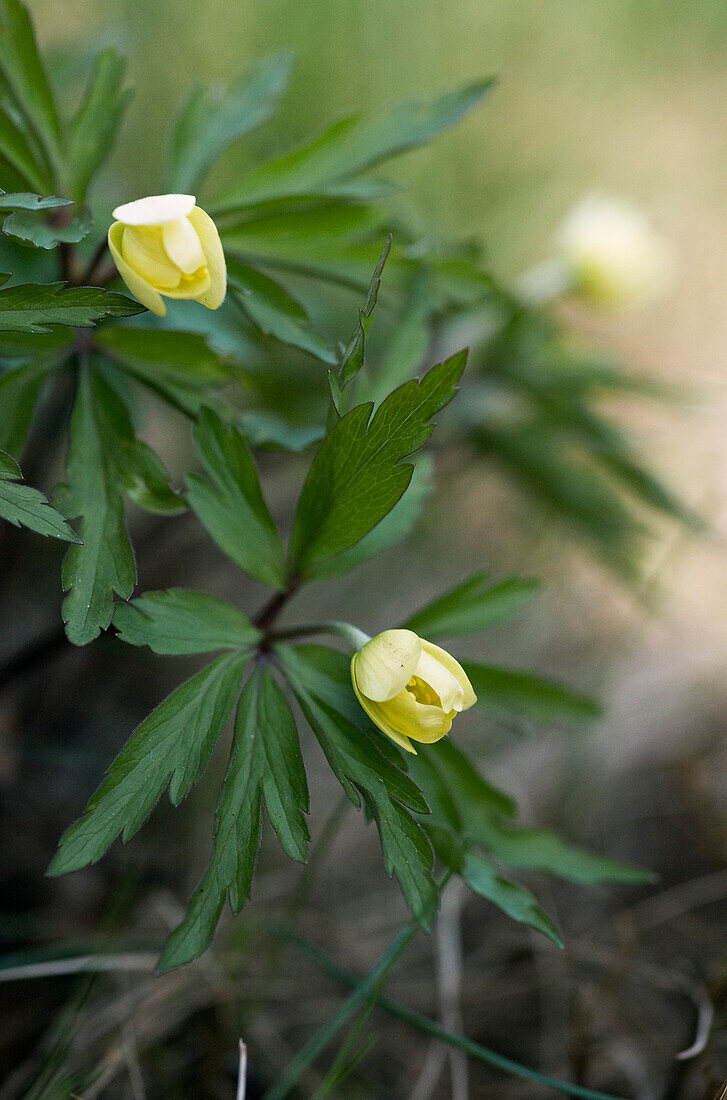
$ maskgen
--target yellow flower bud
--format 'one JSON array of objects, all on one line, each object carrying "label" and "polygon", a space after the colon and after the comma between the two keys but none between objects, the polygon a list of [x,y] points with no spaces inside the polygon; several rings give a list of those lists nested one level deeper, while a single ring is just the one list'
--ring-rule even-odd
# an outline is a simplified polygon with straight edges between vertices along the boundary
[{"label": "yellow flower bud", "polygon": [[466,674],[458,662],[446,651],[405,629],[389,629],[369,640],[351,659],[351,672],[353,687],[360,704],[379,729],[407,752],[417,753],[410,741],[434,743],[449,733],[456,714],[469,708],[476,702],[476,697]]},{"label": "yellow flower bud", "polygon": [[110,251],[120,274],[132,294],[153,313],[164,317],[167,309],[161,297],[196,300],[210,309],[217,309],[224,301],[226,290],[226,263],[217,227],[209,216],[195,204],[195,196],[170,194],[159,196],[149,196],[117,207],[112,214],[116,220],[109,229],[108,240]]},{"label": "yellow flower bud", "polygon": [[559,246],[562,259],[568,266],[574,289],[593,304],[601,307],[616,308],[646,303],[667,289],[673,275],[673,258],[664,240],[659,236],[639,209],[626,202],[593,195],[578,204],[562,225],[559,236]]}]

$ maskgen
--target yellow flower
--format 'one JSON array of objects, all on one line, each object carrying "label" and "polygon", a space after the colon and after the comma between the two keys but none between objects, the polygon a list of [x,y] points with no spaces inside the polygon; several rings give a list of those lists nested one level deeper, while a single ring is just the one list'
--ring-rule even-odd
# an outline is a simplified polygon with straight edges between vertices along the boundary
[{"label": "yellow flower", "polygon": [[655,298],[668,288],[674,273],[673,257],[665,242],[653,228],[641,210],[625,201],[594,195],[585,198],[574,208],[560,229],[559,244],[561,257],[568,267],[574,287],[586,300],[599,307],[615,308],[642,304]]},{"label": "yellow flower", "polygon": [[352,658],[351,671],[353,687],[360,704],[375,724],[397,744],[409,752],[417,753],[410,741],[435,743],[449,732],[456,714],[471,707],[477,700],[466,673],[458,662],[446,651],[405,629],[389,629],[369,640]]},{"label": "yellow flower", "polygon": [[226,263],[217,227],[210,217],[195,204],[195,196],[170,194],[143,198],[117,207],[113,212],[115,221],[109,229],[108,240],[110,251],[120,274],[132,294],[153,313],[163,316],[167,313],[162,297],[197,300],[210,309],[217,309],[223,302],[226,291]]}]

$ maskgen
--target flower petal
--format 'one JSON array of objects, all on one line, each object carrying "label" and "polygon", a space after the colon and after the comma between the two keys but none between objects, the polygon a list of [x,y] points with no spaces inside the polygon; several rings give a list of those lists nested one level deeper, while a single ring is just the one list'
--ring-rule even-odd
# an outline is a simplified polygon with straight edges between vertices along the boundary
[{"label": "flower petal", "polygon": [[369,714],[376,725],[391,737],[395,734],[408,740],[426,743],[435,743],[450,732],[456,711],[445,712],[441,707],[418,703],[410,692],[404,689],[395,698],[382,703],[377,703],[369,700]]},{"label": "flower petal", "polygon": [[463,703],[464,693],[459,681],[439,657],[427,651],[422,641],[423,650],[415,674],[428,684],[436,693],[439,697],[443,711],[449,712],[453,710],[458,711],[463,710]]},{"label": "flower petal", "polygon": [[109,229],[108,242],[112,257],[121,277],[129,290],[145,307],[155,314],[162,317],[166,315],[166,306],[157,290],[127,264],[121,253],[121,246],[124,227],[121,223],[115,221]]},{"label": "flower petal", "polygon": [[175,289],[179,286],[182,274],[179,268],[168,256],[163,246],[161,229],[156,226],[146,226],[138,227],[125,225],[122,238],[121,249],[123,257],[130,267],[161,292]]},{"label": "flower petal", "polygon": [[461,710],[466,710],[476,703],[477,699],[471,684],[462,666],[445,650],[428,641],[422,639],[422,647],[425,652],[439,661],[456,680],[462,692],[462,701]]},{"label": "flower petal", "polygon": [[402,691],[414,673],[422,653],[422,642],[413,631],[402,629],[392,629],[380,633],[364,645],[354,656],[352,662],[352,677],[356,688],[368,699],[381,702],[391,699]]},{"label": "flower petal", "polygon": [[217,226],[205,211],[195,206],[187,218],[196,232],[202,248],[210,278],[210,289],[195,296],[200,303],[213,310],[218,308],[224,300],[226,293],[226,262]]},{"label": "flower petal", "polygon": [[354,679],[353,684],[355,693],[361,706],[375,725],[393,741],[407,752],[416,755],[416,751],[408,738],[390,726],[380,713],[381,704],[375,703],[362,696],[358,689]]},{"label": "flower petal", "polygon": [[161,227],[162,243],[165,251],[170,260],[185,274],[192,275],[201,268],[206,266],[205,256],[198,235],[186,216],[166,223]]},{"label": "flower petal", "polygon": [[139,226],[144,225],[160,225],[164,223],[188,216],[194,208],[196,200],[195,196],[178,194],[148,196],[119,206],[113,212],[113,218],[127,225]]}]

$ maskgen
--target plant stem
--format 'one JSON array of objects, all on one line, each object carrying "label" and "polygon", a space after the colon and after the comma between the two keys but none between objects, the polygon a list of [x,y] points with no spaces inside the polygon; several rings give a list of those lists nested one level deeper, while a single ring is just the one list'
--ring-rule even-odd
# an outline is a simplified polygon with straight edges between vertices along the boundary
[{"label": "plant stem", "polygon": [[259,629],[263,634],[267,634],[269,629],[275,621],[285,605],[297,590],[301,583],[300,577],[292,577],[288,583],[287,587],[282,591],[275,593],[268,603],[264,605],[253,621],[253,625]]},{"label": "plant stem", "polygon": [[104,236],[90,259],[79,281],[81,285],[88,285],[92,284],[94,274],[104,258],[108,247],[108,242],[106,237]]},{"label": "plant stem", "polygon": [[278,641],[310,635],[323,634],[332,634],[340,636],[350,644],[354,650],[360,649],[371,637],[356,627],[348,623],[340,621],[320,621],[275,631],[269,634],[269,641]]},{"label": "plant stem", "polygon": [[[395,1002],[373,990],[377,1006],[392,1016],[460,1051],[489,1064],[502,1071],[546,1086],[556,1091],[585,1100],[620,1100],[622,1099],[543,1075],[532,1069],[503,1056],[463,1036],[449,1031],[434,1021]],[[290,944],[295,947],[323,971],[347,987],[356,990],[360,988],[359,979],[354,975],[339,965],[320,949],[297,935],[284,931],[278,933]],[[265,1100],[271,1100],[275,1094],[271,1092],[265,1096]]]}]

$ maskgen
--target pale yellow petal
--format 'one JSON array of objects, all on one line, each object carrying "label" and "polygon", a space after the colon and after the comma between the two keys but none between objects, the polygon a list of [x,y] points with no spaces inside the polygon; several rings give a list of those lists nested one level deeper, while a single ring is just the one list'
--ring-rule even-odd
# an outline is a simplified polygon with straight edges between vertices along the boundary
[{"label": "pale yellow petal", "polygon": [[162,317],[166,315],[166,307],[159,293],[151,284],[128,265],[121,254],[121,246],[124,227],[121,223],[115,221],[109,229],[108,238],[109,247],[112,257],[121,277],[131,293],[136,297],[141,304],[155,314]]},{"label": "pale yellow petal", "polygon": [[195,206],[187,218],[196,232],[203,250],[210,279],[209,288],[196,295],[197,300],[208,308],[213,310],[218,308],[224,300],[226,293],[226,262],[218,230],[214,222],[205,211]]},{"label": "pale yellow petal", "polygon": [[188,216],[194,208],[196,200],[195,196],[176,194],[149,196],[121,205],[113,211],[113,217],[124,224],[137,226],[148,225],[160,225],[164,223]]},{"label": "pale yellow petal", "polygon": [[382,702],[392,698],[401,691],[414,673],[422,652],[422,643],[416,634],[410,630],[392,629],[383,632],[371,639],[354,656],[352,663],[352,675],[356,688],[370,700]]},{"label": "pale yellow petal", "polygon": [[462,693],[462,701],[461,710],[466,710],[476,703],[477,699],[471,684],[462,666],[448,652],[432,643],[422,639],[422,647],[424,651],[441,662],[458,683]]},{"label": "pale yellow petal", "polygon": [[162,242],[164,249],[171,262],[183,272],[188,275],[193,275],[201,268],[206,267],[206,262],[199,238],[189,219],[185,217],[161,225]]},{"label": "pale yellow petal", "polygon": [[372,703],[372,707],[377,707],[377,714],[389,727],[394,729],[401,735],[416,741],[427,743],[434,743],[448,734],[452,726],[452,721],[457,712],[453,710],[446,713],[440,706],[419,703],[410,692],[405,689],[394,698],[379,704]]},{"label": "pale yellow petal", "polygon": [[436,692],[444,711],[459,711],[463,709],[464,693],[458,680],[440,658],[427,651],[424,641],[422,652],[415,675],[423,680]]},{"label": "pale yellow petal", "polygon": [[139,227],[124,225],[121,249],[122,255],[130,267],[160,291],[176,289],[180,283],[182,274],[178,266],[171,261],[163,248],[161,229],[155,226],[143,226]]},{"label": "pale yellow petal", "polygon": [[206,269],[202,269],[203,274],[198,274],[194,276],[183,276],[179,285],[176,289],[162,292],[170,298],[179,299],[190,299],[199,300],[200,296],[210,289],[211,282],[209,273]]},{"label": "pale yellow petal", "polygon": [[416,755],[416,751],[408,738],[389,725],[386,721],[379,713],[381,704],[375,703],[363,697],[357,688],[354,679],[353,684],[354,690],[360,704],[374,724],[394,742],[407,752]]}]

